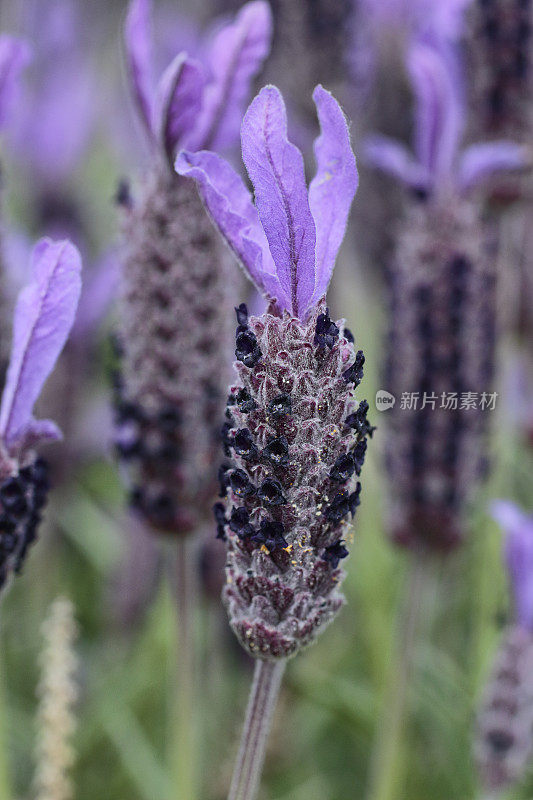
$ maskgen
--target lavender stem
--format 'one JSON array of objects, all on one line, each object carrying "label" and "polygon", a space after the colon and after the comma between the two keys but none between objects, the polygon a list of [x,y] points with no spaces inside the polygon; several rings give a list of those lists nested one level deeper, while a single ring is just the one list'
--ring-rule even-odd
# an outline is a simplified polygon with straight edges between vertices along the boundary
[{"label": "lavender stem", "polygon": [[256,660],[254,674],[239,751],[235,766],[228,800],[252,800],[256,798],[265,756],[267,740],[285,666],[287,660],[270,661]]},{"label": "lavender stem", "polygon": [[176,557],[172,579],[175,600],[177,635],[177,647],[175,655],[174,686],[170,688],[174,695],[174,711],[171,721],[170,752],[170,761],[172,769],[172,797],[176,800],[183,798],[193,800],[197,796],[196,773],[196,730],[194,710],[196,691],[195,672],[194,613],[196,602],[196,588],[194,576],[195,568],[192,536],[179,536],[176,542]]},{"label": "lavender stem", "polygon": [[378,726],[377,739],[371,763],[369,788],[367,794],[368,800],[391,800],[399,796],[398,785],[399,761],[403,739],[402,735],[405,722],[407,699],[413,663],[413,658],[428,573],[427,555],[419,551],[414,554],[406,579],[409,585],[407,597],[401,610],[397,633],[396,656],[392,658],[384,701],[384,709]]}]

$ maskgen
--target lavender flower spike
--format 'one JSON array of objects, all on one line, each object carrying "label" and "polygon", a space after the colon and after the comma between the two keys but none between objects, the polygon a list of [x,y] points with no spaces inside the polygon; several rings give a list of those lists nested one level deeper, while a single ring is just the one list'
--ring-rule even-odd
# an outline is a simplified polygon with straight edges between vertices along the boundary
[{"label": "lavender flower spike", "polygon": [[487,789],[500,791],[522,778],[533,757],[533,517],[524,513],[512,502],[500,500],[492,504],[492,515],[502,526],[506,534],[504,554],[512,592],[514,596],[514,619],[505,632],[496,656],[490,679],[484,692],[478,716],[475,741],[475,755],[480,776]]},{"label": "lavender flower spike", "polygon": [[186,144],[194,148],[208,143],[225,149],[236,141],[250,85],[270,49],[271,25],[269,5],[260,0],[244,5],[232,21],[220,26],[207,44],[205,66],[180,52],[167,68],[155,89],[152,79],[149,28],[150,0],[132,0],[125,27],[126,49],[133,94],[152,151],[150,166],[138,205],[125,194],[124,211],[125,254],[122,278],[122,322],[121,327],[122,373],[117,382],[116,415],[116,444],[119,457],[128,467],[132,485],[131,500],[137,512],[157,530],[183,535],[197,528],[215,490],[218,426],[215,421],[222,412],[231,344],[228,315],[232,277],[228,255],[203,208],[192,182],[178,176],[172,167],[176,149]]},{"label": "lavender flower spike", "polygon": [[48,489],[46,463],[35,455],[34,447],[42,442],[60,439],[61,433],[52,420],[36,420],[33,416],[33,407],[65,343],[73,323],[81,289],[81,261],[77,249],[67,241],[59,242],[43,239],[35,247],[32,255],[31,282],[20,292],[15,311],[11,356],[0,407],[0,586],[4,584],[9,572],[20,570],[27,548],[34,541]]},{"label": "lavender flower spike", "polygon": [[283,99],[276,88],[268,85],[258,94],[245,115],[241,134],[243,158],[255,190],[255,206],[241,179],[225,161],[210,152],[181,153],[176,161],[179,173],[193,177],[210,214],[252,280],[271,302],[266,313],[250,318],[244,303],[237,310],[236,350],[238,381],[230,389],[223,435],[227,459],[220,472],[222,502],[214,505],[219,537],[227,542],[228,556],[224,596],[232,627],[243,647],[255,658],[266,660],[284,659],[311,642],[342,606],[343,598],[337,588],[343,576],[338,564],[348,553],[345,543],[351,520],[359,503],[360,485],[357,480],[365,457],[368,403],[354,401],[354,391],[363,376],[363,352],[355,353],[352,336],[342,320],[334,324],[325,305],[325,295],[357,185],[357,173],[346,121],[335,99],[319,85],[314,92],[322,133],[315,143],[317,173],[307,193],[301,153],[287,140],[287,122]]},{"label": "lavender flower spike", "polygon": [[[497,171],[525,166],[525,148],[508,142],[473,145],[461,152],[460,145],[465,122],[459,66],[450,49],[417,42],[409,53],[408,65],[416,99],[413,155],[401,144],[376,137],[367,144],[367,157],[377,166],[395,176],[408,190],[405,196],[405,214],[395,233],[395,247],[389,270],[390,317],[384,386],[400,400],[388,415],[387,460],[393,503],[390,516],[390,534],[397,543],[416,549],[451,551],[465,536],[465,512],[475,487],[487,471],[486,434],[490,417],[487,407],[494,390],[494,364],[496,325],[495,297],[496,283],[494,238],[483,213],[481,192],[483,179]],[[478,396],[481,402],[473,409],[466,400]]]}]

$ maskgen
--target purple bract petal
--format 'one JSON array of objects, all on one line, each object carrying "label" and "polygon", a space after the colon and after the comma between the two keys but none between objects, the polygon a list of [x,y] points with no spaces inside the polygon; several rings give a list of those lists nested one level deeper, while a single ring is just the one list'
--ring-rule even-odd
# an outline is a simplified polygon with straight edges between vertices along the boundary
[{"label": "purple bract petal", "polygon": [[319,85],[315,89],[313,96],[317,109],[322,134],[316,139],[314,147],[317,168],[317,172],[309,187],[309,204],[316,228],[316,284],[313,299],[315,303],[325,294],[334,268],[336,256],[344,236],[350,208],[358,186],[358,175],[355,158],[351,146],[347,121],[338,103],[329,92]]},{"label": "purple bract petal", "polygon": [[276,267],[278,278],[285,293],[290,299],[289,311],[295,316],[304,319],[309,308],[315,287],[315,246],[316,240],[315,225],[310,209],[305,179],[303,158],[299,150],[288,141],[286,111],[282,96],[274,86],[264,87],[251,104],[244,118],[241,131],[243,160],[255,190],[255,201]]},{"label": "purple bract petal", "polygon": [[181,139],[193,126],[202,106],[202,97],[206,78],[202,65],[198,62],[188,58],[185,53],[180,53],[173,61],[165,71],[160,79],[156,101],[156,116],[159,138],[170,162],[172,163],[178,145]]},{"label": "purple bract petal", "polygon": [[151,0],[131,0],[126,20],[124,33],[125,39],[126,60],[133,96],[139,111],[142,122],[150,138],[154,135],[153,120],[154,86],[151,29]]},{"label": "purple bract petal", "polygon": [[502,500],[493,502],[491,509],[492,516],[506,530],[505,555],[515,602],[516,620],[521,625],[533,633],[533,517],[527,515],[511,502]]},{"label": "purple bract petal", "polygon": [[281,307],[288,307],[290,301],[279,283],[267,240],[251,197],[241,178],[226,161],[216,154],[206,151],[191,153],[182,151],[178,156],[175,167],[179,174],[192,178],[196,181],[199,193],[211,217],[256,286],[271,297],[276,297]]},{"label": "purple bract petal", "polygon": [[16,445],[33,426],[32,412],[34,404],[64,345],[73,323],[81,289],[81,260],[77,249],[67,241],[55,242],[43,238],[35,247],[32,256],[32,282],[19,294],[14,317],[13,339],[10,362],[0,408],[0,435],[8,447]]},{"label": "purple bract petal", "polygon": [[460,99],[460,92],[455,80],[455,73],[446,57],[435,48],[416,43],[409,54],[408,65],[417,99],[415,125],[415,151],[420,162],[436,180],[443,177],[446,179],[451,177],[463,125],[463,117]]},{"label": "purple bract petal", "polygon": [[272,30],[272,16],[268,3],[260,0],[244,5],[233,22],[220,29],[213,38],[208,55],[208,64],[213,78],[205,91],[203,109],[196,129],[185,143],[188,150],[207,149],[220,150],[232,145],[238,140],[242,116],[252,80],[258,72],[270,49]]},{"label": "purple bract petal", "polygon": [[412,155],[403,144],[384,136],[374,135],[366,138],[363,144],[365,161],[394,177],[407,186],[414,187],[427,187],[430,181],[430,177],[427,171],[415,161]]},{"label": "purple bract petal", "polygon": [[468,191],[498,171],[522,169],[531,165],[531,155],[525,147],[508,141],[497,141],[488,143],[474,144],[464,150],[460,158],[458,182],[460,187],[463,191]]},{"label": "purple bract petal", "polygon": [[18,81],[20,73],[30,60],[30,49],[26,42],[7,35],[0,35],[0,127],[3,127],[14,101]]}]

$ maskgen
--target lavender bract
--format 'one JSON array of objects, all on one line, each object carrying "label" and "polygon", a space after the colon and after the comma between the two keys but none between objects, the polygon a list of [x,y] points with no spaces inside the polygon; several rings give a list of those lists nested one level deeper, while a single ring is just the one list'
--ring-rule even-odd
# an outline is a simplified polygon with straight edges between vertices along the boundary
[{"label": "lavender bract", "polygon": [[59,242],[43,239],[35,246],[32,257],[31,282],[20,292],[15,311],[11,355],[0,407],[0,585],[4,584],[10,572],[20,570],[27,549],[34,540],[48,489],[46,462],[36,456],[34,447],[42,442],[60,439],[62,434],[52,420],[36,420],[33,416],[33,407],[65,343],[73,323],[81,289],[81,261],[77,249],[67,241]]},{"label": "lavender bract", "polygon": [[508,501],[497,501],[492,504],[492,515],[506,531],[504,553],[514,604],[513,620],[504,632],[478,712],[475,740],[475,754],[478,770],[483,783],[487,789],[500,791],[522,778],[533,756],[533,518]]},{"label": "lavender bract", "polygon": [[276,88],[268,85],[258,94],[245,115],[241,132],[243,158],[255,191],[255,206],[241,179],[226,162],[211,152],[179,153],[177,171],[194,178],[208,211],[250,278],[269,300],[269,309],[260,317],[249,317],[244,303],[237,308],[236,350],[238,381],[230,388],[223,434],[227,460],[220,469],[221,501],[214,506],[219,538],[226,540],[228,555],[224,596],[232,627],[243,647],[257,659],[287,658],[312,641],[342,606],[343,598],[337,588],[343,576],[338,563],[349,553],[345,545],[350,520],[359,504],[360,486],[358,479],[364,459],[367,434],[372,432],[366,418],[368,404],[354,400],[354,390],[362,378],[364,356],[354,351],[353,338],[343,321],[332,322],[324,299],[357,185],[357,172],[345,118],[334,98],[319,85],[314,92],[322,133],[314,144],[318,171],[307,191],[301,154],[287,139],[287,119],[282,97]]},{"label": "lavender bract", "polygon": [[483,218],[481,204],[475,191],[489,175],[503,169],[521,168],[526,160],[522,147],[508,142],[472,145],[460,153],[459,146],[464,120],[459,68],[448,48],[418,43],[410,51],[408,65],[416,97],[414,156],[402,144],[378,136],[368,140],[366,153],[371,163],[395,176],[409,191],[402,221],[397,230],[389,280],[390,314],[384,387],[395,395],[397,403],[387,416],[391,434],[387,439],[387,464],[393,496],[390,526],[392,538],[406,547],[445,551],[454,547],[463,539],[463,512],[480,477],[486,472],[485,434],[490,416],[488,398],[494,393],[495,299],[495,266],[494,239]]},{"label": "lavender bract", "polygon": [[[7,35],[0,35],[0,130],[4,127],[13,109],[14,102],[16,98],[20,73],[27,64],[30,56],[28,45],[23,41]],[[8,313],[7,283],[4,273],[3,230],[0,230],[0,246],[2,250],[0,254],[0,381],[3,381],[7,364],[9,349]]]},{"label": "lavender bract", "polygon": [[192,183],[178,176],[171,167],[177,146],[199,147],[205,144],[225,149],[237,137],[244,103],[252,80],[269,51],[271,28],[270,11],[266,2],[247,3],[232,22],[219,27],[209,44],[205,66],[181,52],[164,72],[155,90],[152,81],[149,27],[150,3],[146,0],[134,0],[130,5],[125,31],[128,68],[136,105],[151,149],[152,161],[139,203],[133,203],[127,194],[123,199],[125,251],[123,275],[121,347],[122,373],[117,384],[116,421],[116,445],[120,459],[129,466],[133,489],[130,497],[135,508],[155,529],[180,534],[197,528],[216,486],[215,460],[218,431],[216,421],[222,408],[230,343],[227,313],[231,272],[226,253],[203,208]]}]

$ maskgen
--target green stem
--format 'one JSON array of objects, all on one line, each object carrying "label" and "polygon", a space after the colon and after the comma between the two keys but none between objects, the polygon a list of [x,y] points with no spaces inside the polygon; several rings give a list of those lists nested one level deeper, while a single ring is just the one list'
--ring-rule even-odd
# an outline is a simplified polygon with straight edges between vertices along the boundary
[{"label": "green stem", "polygon": [[267,740],[286,662],[282,660],[275,662],[256,660],[254,674],[239,751],[235,766],[228,800],[256,800],[261,774],[265,757]]},{"label": "green stem", "polygon": [[400,795],[399,788],[401,754],[409,687],[412,669],[414,651],[427,573],[427,560],[424,553],[418,553],[413,556],[413,561],[406,577],[409,584],[407,597],[400,610],[397,628],[396,652],[391,661],[381,717],[378,723],[377,738],[372,755],[367,800],[398,800]]},{"label": "green stem", "polygon": [[3,650],[0,645],[0,797],[4,800],[11,800],[12,797],[7,743],[9,739],[7,728],[7,710]]},{"label": "green stem", "polygon": [[197,747],[196,724],[194,711],[196,691],[195,668],[194,615],[196,604],[196,588],[194,554],[192,537],[180,537],[177,541],[177,550],[176,567],[172,582],[175,596],[177,637],[175,660],[175,684],[172,688],[174,696],[172,730],[170,738],[172,774],[172,793],[171,800],[194,800],[197,796]]}]

